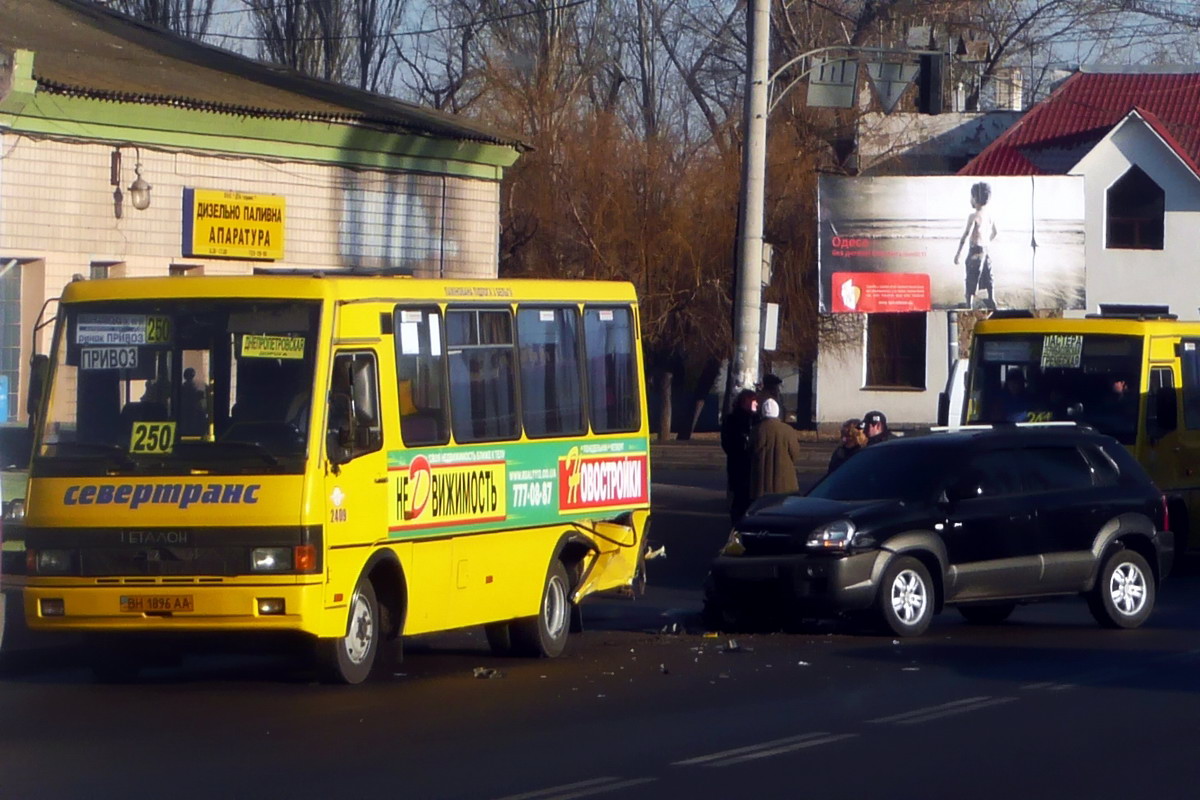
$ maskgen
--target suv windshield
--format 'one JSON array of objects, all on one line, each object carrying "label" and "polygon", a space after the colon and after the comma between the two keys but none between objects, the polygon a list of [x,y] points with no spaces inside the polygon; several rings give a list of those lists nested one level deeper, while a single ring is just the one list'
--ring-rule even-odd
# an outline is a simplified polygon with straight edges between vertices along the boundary
[{"label": "suv windshield", "polygon": [[35,450],[34,473],[53,474],[120,470],[151,474],[177,474],[194,468],[247,471],[300,471],[307,443],[319,309],[316,302],[157,299],[87,303],[62,308],[48,408]]},{"label": "suv windshield", "polygon": [[1084,422],[1126,444],[1135,443],[1138,419],[1138,395],[1141,378],[1142,338],[1133,336],[1069,333],[981,334],[975,337],[969,373],[967,423],[1062,421]]},{"label": "suv windshield", "polygon": [[894,499],[910,501],[927,501],[933,498],[946,465],[954,463],[958,450],[948,446],[925,447],[872,445],[853,456],[834,472],[828,475],[808,492],[807,496],[840,501],[856,501],[880,499]]}]

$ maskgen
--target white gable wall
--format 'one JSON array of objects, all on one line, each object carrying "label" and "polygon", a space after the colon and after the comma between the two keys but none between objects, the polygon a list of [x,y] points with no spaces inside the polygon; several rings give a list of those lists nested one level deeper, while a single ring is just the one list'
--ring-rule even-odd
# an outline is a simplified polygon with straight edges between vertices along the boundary
[{"label": "white gable wall", "polygon": [[[1084,175],[1086,184],[1086,283],[1088,312],[1096,312],[1100,303],[1168,304],[1181,318],[1198,318],[1200,303],[1200,181],[1151,128],[1139,120],[1128,119],[1084,156],[1070,173]],[[1106,190],[1136,164],[1165,191],[1164,250],[1110,250],[1105,247]]]}]

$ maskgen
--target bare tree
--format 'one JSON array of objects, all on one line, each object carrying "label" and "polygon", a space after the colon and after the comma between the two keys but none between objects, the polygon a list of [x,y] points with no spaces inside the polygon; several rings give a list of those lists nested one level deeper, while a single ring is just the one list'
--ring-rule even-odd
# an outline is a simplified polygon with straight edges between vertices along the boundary
[{"label": "bare tree", "polygon": [[189,38],[200,39],[204,37],[210,25],[215,0],[116,0],[113,7],[124,13]]},{"label": "bare tree", "polygon": [[349,0],[307,0],[303,3],[292,0],[243,0],[251,16],[251,25],[258,39],[259,56],[265,60],[285,66],[302,73],[327,80],[346,81],[352,53]]}]

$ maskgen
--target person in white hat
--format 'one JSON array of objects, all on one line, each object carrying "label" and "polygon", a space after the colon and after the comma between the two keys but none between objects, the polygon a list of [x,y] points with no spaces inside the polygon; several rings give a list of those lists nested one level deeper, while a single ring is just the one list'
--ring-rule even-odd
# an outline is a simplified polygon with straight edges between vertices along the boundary
[{"label": "person in white hat", "polygon": [[779,419],[780,407],[776,400],[768,398],[760,406],[761,420],[755,429],[752,448],[751,475],[751,494],[754,499],[767,494],[794,492],[800,490],[796,470],[796,462],[800,451],[796,431]]}]

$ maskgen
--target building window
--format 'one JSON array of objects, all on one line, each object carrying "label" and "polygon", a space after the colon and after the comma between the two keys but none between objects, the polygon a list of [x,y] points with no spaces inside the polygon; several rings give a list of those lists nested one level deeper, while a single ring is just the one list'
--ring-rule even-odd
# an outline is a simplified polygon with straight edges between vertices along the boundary
[{"label": "building window", "polygon": [[169,275],[172,277],[199,277],[204,275],[204,267],[200,264],[187,264],[178,263],[169,265]]},{"label": "building window", "polygon": [[125,277],[125,263],[118,261],[107,261],[93,260],[90,264],[89,279],[100,279]]},{"label": "building window", "polygon": [[1147,174],[1135,165],[1130,169],[1108,189],[1106,200],[1107,220],[1106,247],[1110,249],[1142,249],[1163,250],[1164,231],[1165,193]]},{"label": "building window", "polygon": [[19,380],[21,355],[21,264],[14,259],[0,259],[0,422],[18,420],[19,404]]},{"label": "building window", "polygon": [[867,314],[866,339],[866,388],[905,388],[924,389],[926,385],[925,374],[926,350],[926,314],[922,312],[906,313]]}]

